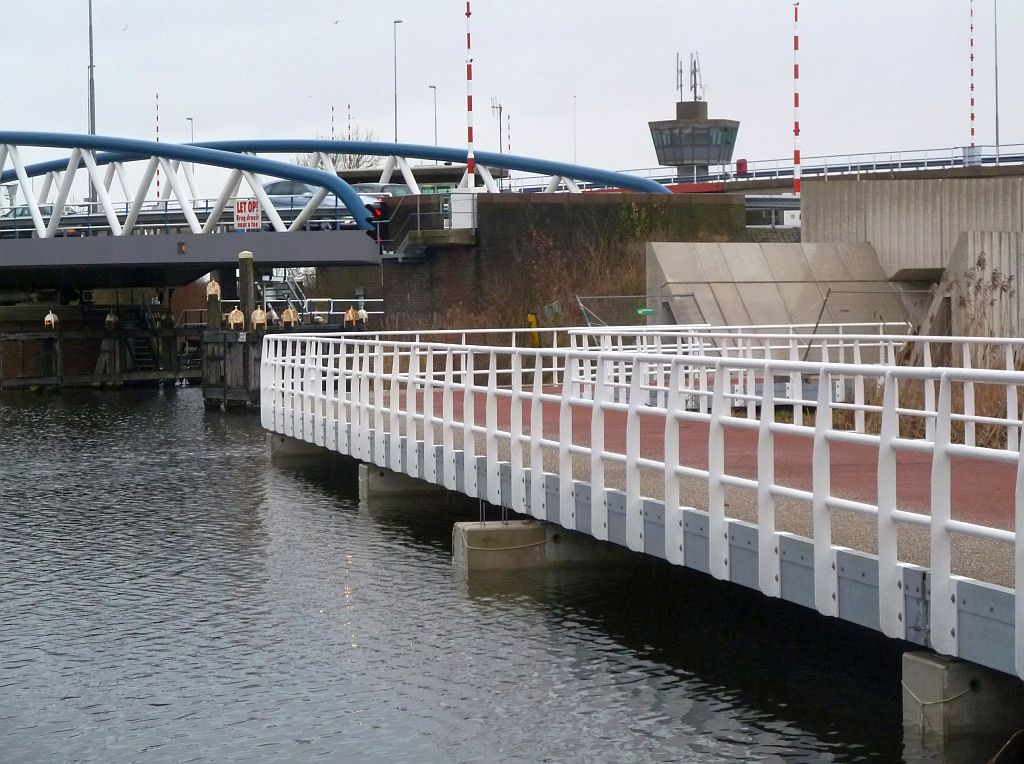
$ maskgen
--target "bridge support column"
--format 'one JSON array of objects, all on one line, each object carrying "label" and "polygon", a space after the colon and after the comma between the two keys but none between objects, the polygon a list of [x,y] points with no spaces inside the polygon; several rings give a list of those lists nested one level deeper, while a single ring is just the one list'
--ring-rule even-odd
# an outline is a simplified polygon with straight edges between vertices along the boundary
[{"label": "bridge support column", "polygon": [[[987,761],[1024,726],[1024,683],[1013,677],[969,662],[925,652],[906,652],[902,664],[904,751],[924,753],[942,752],[945,762]],[[1024,734],[1008,746],[1018,755],[1024,750]]]}]

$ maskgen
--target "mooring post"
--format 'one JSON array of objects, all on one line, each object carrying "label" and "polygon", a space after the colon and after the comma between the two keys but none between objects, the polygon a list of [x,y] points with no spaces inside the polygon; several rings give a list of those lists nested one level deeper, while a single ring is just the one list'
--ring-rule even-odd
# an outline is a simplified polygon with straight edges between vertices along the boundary
[{"label": "mooring post", "polygon": [[254,276],[253,253],[249,251],[243,251],[238,254],[239,270],[239,297],[241,304],[240,308],[247,324],[255,306],[255,293]]}]

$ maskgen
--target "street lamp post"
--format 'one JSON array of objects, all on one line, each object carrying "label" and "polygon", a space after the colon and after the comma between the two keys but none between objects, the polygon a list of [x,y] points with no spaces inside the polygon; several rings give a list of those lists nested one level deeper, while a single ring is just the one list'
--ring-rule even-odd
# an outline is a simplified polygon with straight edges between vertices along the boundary
[{"label": "street lamp post", "polygon": [[393,50],[394,90],[394,141],[398,143],[398,104],[397,81],[397,25],[403,23],[401,19],[393,20]]},{"label": "street lamp post", "polygon": [[437,86],[432,84],[427,86],[433,91],[433,104],[434,126],[434,144],[436,148],[438,145],[437,116]]},{"label": "street lamp post", "polygon": [[1001,152],[1000,143],[999,102],[999,82],[998,49],[998,0],[993,0],[994,26],[994,38],[995,94],[995,130],[996,152],[996,161],[999,165]]},{"label": "street lamp post", "polygon": [[[93,37],[93,7],[92,0],[88,2],[88,36],[89,54],[88,77],[88,130],[90,135],[96,135],[95,112],[94,54]],[[89,202],[93,204],[96,200],[96,191],[93,183],[90,178],[89,187]]]},{"label": "street lamp post", "polygon": [[[194,117],[186,117],[186,121],[189,123],[190,129],[190,143],[195,143],[194,132]],[[191,168],[194,175],[194,164],[193,162]]]}]

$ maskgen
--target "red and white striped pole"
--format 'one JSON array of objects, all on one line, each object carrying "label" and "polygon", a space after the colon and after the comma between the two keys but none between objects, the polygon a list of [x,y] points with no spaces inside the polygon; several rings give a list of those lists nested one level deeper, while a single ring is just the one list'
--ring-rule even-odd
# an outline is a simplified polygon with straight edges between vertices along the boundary
[{"label": "red and white striped pole", "polygon": [[[159,93],[156,93],[156,142],[160,141],[159,132]],[[157,200],[161,199],[160,182],[160,168],[157,164],[156,175],[156,192]]]},{"label": "red and white striped pole", "polygon": [[468,141],[467,162],[467,182],[470,189],[475,188],[475,173],[476,167],[473,146],[474,141],[473,130],[473,123],[472,66],[473,62],[472,55],[470,22],[472,13],[470,0],[467,0],[466,5],[467,33],[466,37],[467,55],[467,137]]},{"label": "red and white striped pole", "polygon": [[970,147],[975,146],[975,85],[974,81],[975,69],[974,36],[974,0],[970,1],[970,42],[969,46],[970,58],[969,78],[970,88]]},{"label": "red and white striped pole", "polygon": [[799,118],[800,101],[799,84],[799,0],[794,5],[794,29],[793,46],[794,62],[793,66],[794,86],[794,126],[793,130],[794,142],[794,167],[793,171],[794,183],[793,188],[794,194],[799,195],[801,191],[800,123]]}]

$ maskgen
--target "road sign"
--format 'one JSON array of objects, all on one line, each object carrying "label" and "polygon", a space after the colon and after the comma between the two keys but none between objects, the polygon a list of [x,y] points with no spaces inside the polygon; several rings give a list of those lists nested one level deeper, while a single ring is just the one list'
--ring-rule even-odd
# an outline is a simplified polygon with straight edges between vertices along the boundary
[{"label": "road sign", "polygon": [[262,209],[258,200],[250,198],[248,199],[237,199],[235,202],[235,229],[239,231],[259,231],[262,227]]},{"label": "road sign", "polygon": [[636,308],[636,314],[640,316],[649,316],[654,314],[655,312],[653,308]]}]

